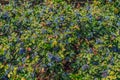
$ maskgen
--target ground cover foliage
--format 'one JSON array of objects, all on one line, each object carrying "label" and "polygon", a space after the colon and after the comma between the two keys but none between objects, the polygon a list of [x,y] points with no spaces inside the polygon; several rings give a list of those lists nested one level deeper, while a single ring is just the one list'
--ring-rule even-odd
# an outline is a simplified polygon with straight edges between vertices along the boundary
[{"label": "ground cover foliage", "polygon": [[92,4],[85,3],[84,7],[80,7],[75,8],[73,5],[69,4],[63,0],[57,0],[45,1],[41,4],[37,4],[37,3],[33,5],[32,1],[21,2],[16,0],[13,1],[11,0],[8,5],[0,6],[0,79],[3,80],[102,80],[109,80],[107,79],[114,80],[120,80],[120,4],[119,0],[114,1],[108,0],[104,5],[102,1],[93,1]]}]

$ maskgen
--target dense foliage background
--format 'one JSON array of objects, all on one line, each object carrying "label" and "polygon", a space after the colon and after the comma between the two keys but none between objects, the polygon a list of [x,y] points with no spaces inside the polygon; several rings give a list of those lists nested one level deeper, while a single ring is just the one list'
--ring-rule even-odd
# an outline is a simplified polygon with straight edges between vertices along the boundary
[{"label": "dense foliage background", "polygon": [[83,0],[83,2],[75,0],[44,0],[14,0],[10,0],[8,4],[0,5],[0,79],[3,80],[102,80],[119,80],[120,78],[120,0],[111,1],[113,0],[107,0],[103,2],[103,0],[87,1],[86,2]]}]

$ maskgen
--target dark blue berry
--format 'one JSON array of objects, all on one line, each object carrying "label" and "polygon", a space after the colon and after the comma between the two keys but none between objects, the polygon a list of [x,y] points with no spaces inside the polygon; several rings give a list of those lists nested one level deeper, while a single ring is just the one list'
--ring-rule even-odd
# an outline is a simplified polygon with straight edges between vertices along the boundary
[{"label": "dark blue berry", "polygon": [[65,60],[68,61],[71,59],[68,57],[66,57]]},{"label": "dark blue berry", "polygon": [[87,16],[91,21],[92,17],[92,14],[87,14]]},{"label": "dark blue berry", "polygon": [[64,17],[63,16],[59,18],[61,19],[59,20],[64,21]]},{"label": "dark blue berry", "polygon": [[53,49],[54,51],[58,51],[60,49],[58,47],[54,47]]},{"label": "dark blue berry", "polygon": [[92,62],[93,65],[99,65],[99,62],[97,61]]},{"label": "dark blue berry", "polygon": [[55,64],[52,62],[48,63],[47,65],[51,67],[52,66]]},{"label": "dark blue berry", "polygon": [[48,58],[52,61],[60,62],[61,60],[61,58],[57,56],[52,55],[54,54],[49,53],[48,56]]},{"label": "dark blue berry", "polygon": [[90,10],[90,6],[88,6],[87,5],[86,10]]},{"label": "dark blue berry", "polygon": [[3,14],[2,17],[4,19],[8,19],[9,17],[9,13],[7,12]]},{"label": "dark blue berry", "polygon": [[119,51],[118,47],[112,47],[112,51],[115,52],[119,52]]},{"label": "dark blue berry", "polygon": [[53,58],[53,54],[49,53],[48,54],[48,58],[51,59]]},{"label": "dark blue berry", "polygon": [[22,63],[24,63],[26,59],[25,57],[23,58],[22,59]]},{"label": "dark blue berry", "polygon": [[87,64],[86,64],[82,66],[82,69],[83,71],[89,69],[89,65]]},{"label": "dark blue berry", "polygon": [[93,53],[93,51],[91,47],[88,51],[89,53]]},{"label": "dark blue berry", "polygon": [[1,80],[9,80],[9,78],[7,76],[3,76]]},{"label": "dark blue berry", "polygon": [[55,56],[56,60],[54,61],[59,62],[61,61],[61,58],[57,56]]},{"label": "dark blue berry", "polygon": [[25,53],[25,49],[24,48],[20,48],[19,53],[20,54],[21,54]]}]

